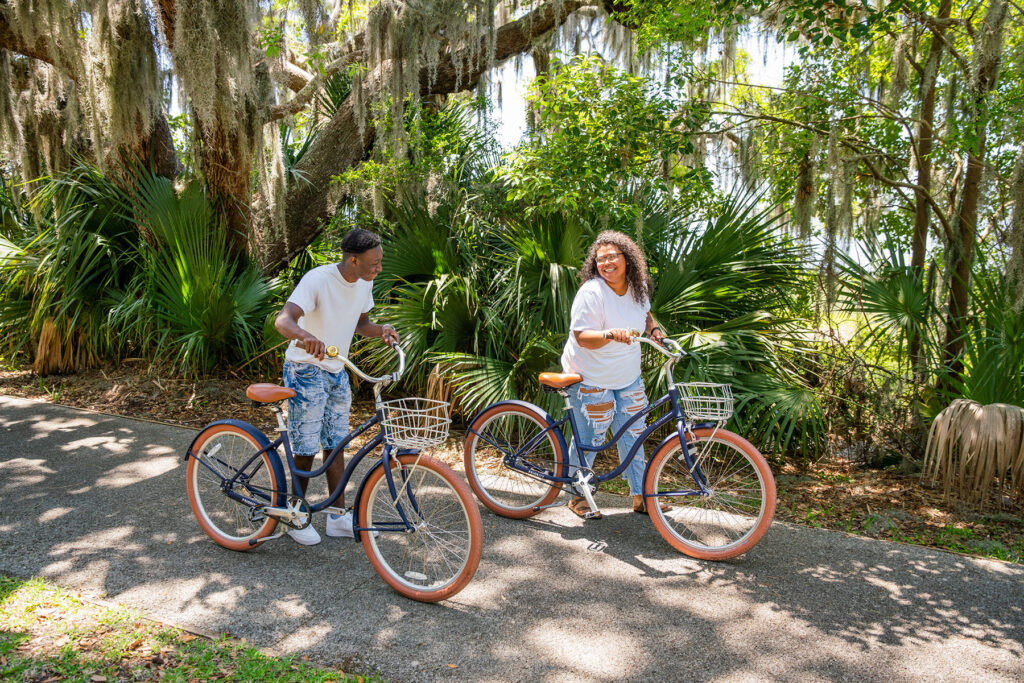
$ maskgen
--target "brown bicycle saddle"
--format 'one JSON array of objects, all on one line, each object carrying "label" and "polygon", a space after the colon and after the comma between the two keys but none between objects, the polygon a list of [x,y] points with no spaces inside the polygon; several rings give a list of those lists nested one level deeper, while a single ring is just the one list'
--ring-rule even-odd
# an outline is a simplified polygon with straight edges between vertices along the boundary
[{"label": "brown bicycle saddle", "polygon": [[545,372],[539,374],[538,381],[543,385],[553,388],[559,389],[566,388],[583,380],[582,376],[575,373],[563,373]]},{"label": "brown bicycle saddle", "polygon": [[296,392],[292,389],[273,384],[265,383],[256,383],[248,386],[246,392],[247,397],[254,401],[262,403],[269,403],[281,401],[295,396]]}]

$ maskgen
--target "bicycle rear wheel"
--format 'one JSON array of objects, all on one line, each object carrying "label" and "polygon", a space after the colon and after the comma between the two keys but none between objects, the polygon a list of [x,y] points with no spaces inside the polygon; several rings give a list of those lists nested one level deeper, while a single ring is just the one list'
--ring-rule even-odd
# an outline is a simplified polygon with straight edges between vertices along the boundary
[{"label": "bicycle rear wheel", "polygon": [[[559,494],[559,487],[504,466],[503,460],[506,455],[519,451],[548,427],[539,408],[533,409],[523,405],[503,404],[485,410],[471,425],[467,433],[464,455],[465,469],[470,486],[484,505],[493,512],[504,517],[520,519],[535,515],[539,511],[534,508],[551,504]],[[566,457],[552,431],[547,431],[534,448],[522,458],[532,466],[547,471],[556,476],[564,476]]]},{"label": "bicycle rear wheel", "polygon": [[283,490],[284,482],[275,474],[281,470],[276,454],[267,451],[246,466],[251,457],[263,448],[252,435],[235,425],[220,424],[208,427],[196,439],[186,465],[186,477],[189,503],[196,518],[204,532],[219,545],[237,551],[246,551],[260,544],[250,545],[250,540],[268,536],[274,532],[278,522],[256,511],[253,506],[228,497],[223,489],[223,482],[240,473],[231,489],[263,505],[273,505],[277,491]]},{"label": "bicycle rear wheel", "polygon": [[[402,455],[391,460],[392,476],[399,493],[397,500],[392,496],[383,466],[376,467],[368,476],[359,503],[359,526],[376,527],[380,534],[360,532],[363,547],[374,569],[396,591],[406,597],[423,602],[435,602],[448,598],[462,590],[474,576],[482,554],[483,534],[480,513],[469,489],[448,466],[428,456]],[[399,512],[398,505],[415,529],[408,531]]]},{"label": "bicycle rear wheel", "polygon": [[[660,498],[647,500],[652,522],[669,544],[685,554],[699,559],[725,560],[746,552],[759,542],[772,523],[776,501],[775,482],[767,463],[754,446],[741,437],[725,430],[696,429],[693,436],[688,434],[687,446],[699,472],[705,477],[710,494],[703,496],[684,462],[678,435],[658,451],[651,460],[645,480],[645,494],[663,494]],[[661,511],[659,503],[671,505],[671,511]]]}]

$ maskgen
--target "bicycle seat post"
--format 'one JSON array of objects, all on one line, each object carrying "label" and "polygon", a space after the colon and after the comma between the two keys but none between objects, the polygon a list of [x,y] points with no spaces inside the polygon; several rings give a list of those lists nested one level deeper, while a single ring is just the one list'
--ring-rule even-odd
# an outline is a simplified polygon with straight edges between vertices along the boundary
[{"label": "bicycle seat post", "polygon": [[280,403],[272,405],[272,411],[274,412],[277,422],[277,427],[275,431],[279,433],[285,433],[287,429],[283,416],[283,412]]},{"label": "bicycle seat post", "polygon": [[557,390],[557,393],[563,397],[564,401],[564,407],[566,411],[570,411],[572,409],[567,389],[562,388],[562,389]]}]

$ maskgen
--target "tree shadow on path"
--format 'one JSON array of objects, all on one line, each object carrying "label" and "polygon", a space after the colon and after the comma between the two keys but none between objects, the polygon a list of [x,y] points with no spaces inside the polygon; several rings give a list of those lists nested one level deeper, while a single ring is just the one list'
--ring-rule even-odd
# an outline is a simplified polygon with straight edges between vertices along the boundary
[{"label": "tree shadow on path", "polygon": [[504,520],[484,510],[485,554],[475,580],[453,599],[437,605],[416,604],[397,595],[373,572],[359,544],[329,538],[316,547],[300,547],[285,538],[244,554],[216,547],[199,529],[188,507],[181,456],[195,432],[0,397],[0,571],[22,577],[39,575],[98,597],[109,597],[170,622],[212,632],[230,632],[276,652],[298,652],[353,670],[379,670],[390,679],[579,680],[752,678],[906,680],[962,674],[1009,680],[1024,678],[1024,618],[1020,599],[1024,567],[778,523],[749,554],[725,563],[701,562],[678,554],[658,535],[648,519],[628,511],[625,499],[609,497],[605,520],[584,522],[560,507],[526,521]]}]

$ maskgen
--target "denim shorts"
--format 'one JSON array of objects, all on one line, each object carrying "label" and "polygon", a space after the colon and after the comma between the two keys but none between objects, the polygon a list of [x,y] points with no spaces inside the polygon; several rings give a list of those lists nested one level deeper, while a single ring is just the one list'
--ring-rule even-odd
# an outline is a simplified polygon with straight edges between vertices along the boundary
[{"label": "denim shorts", "polygon": [[323,449],[333,449],[348,435],[352,393],[347,373],[344,369],[337,373],[331,373],[315,365],[285,361],[283,372],[284,385],[296,391],[296,396],[289,400],[288,429],[293,455],[315,455]]},{"label": "denim shorts", "polygon": [[[570,388],[569,397],[580,439],[586,445],[598,446],[604,443],[609,431],[614,435],[621,429],[632,416],[648,407],[648,402],[642,377],[638,378],[626,387],[616,390],[606,389],[581,383]],[[629,483],[630,493],[634,495],[641,494],[645,469],[644,451],[642,445],[623,475]],[[637,420],[622,436],[616,444],[621,464],[644,430],[646,421],[645,417]],[[578,468],[579,461],[574,442],[569,451],[570,477]],[[588,466],[592,468],[597,453],[591,451],[583,451]]]}]

